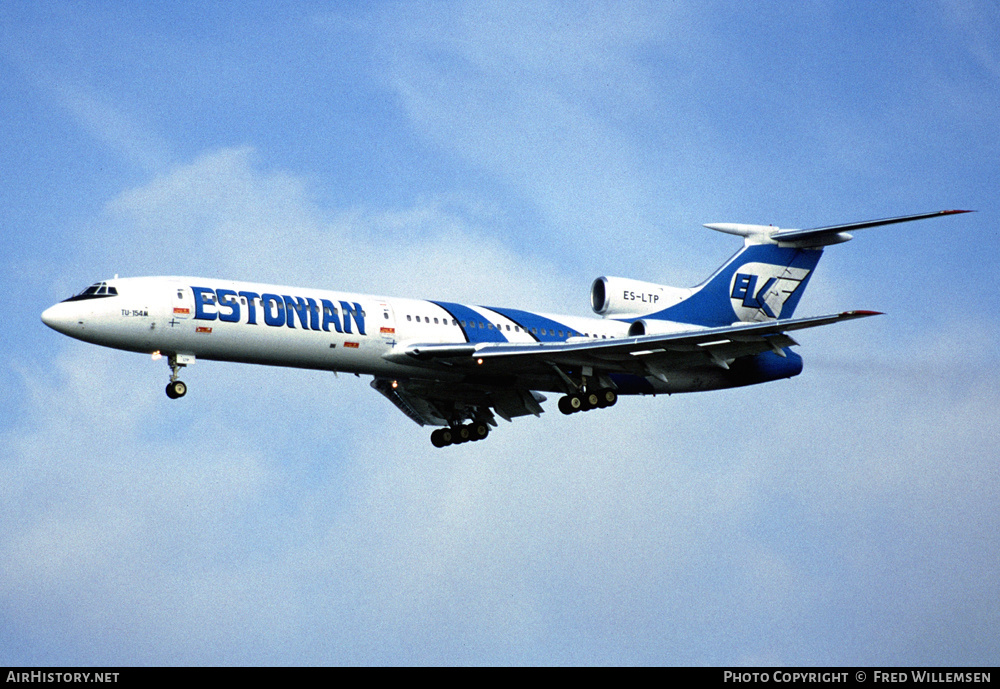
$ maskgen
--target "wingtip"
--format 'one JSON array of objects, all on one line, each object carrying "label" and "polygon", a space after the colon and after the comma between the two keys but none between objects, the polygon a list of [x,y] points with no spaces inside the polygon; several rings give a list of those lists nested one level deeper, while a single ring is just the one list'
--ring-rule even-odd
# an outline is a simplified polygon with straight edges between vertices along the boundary
[{"label": "wingtip", "polygon": [[947,215],[958,214],[978,212],[974,210],[959,210],[947,210],[939,212],[942,215]]},{"label": "wingtip", "polygon": [[884,315],[884,312],[881,312],[869,310],[852,310],[843,312],[839,315],[846,318],[855,318],[873,316],[880,315]]}]

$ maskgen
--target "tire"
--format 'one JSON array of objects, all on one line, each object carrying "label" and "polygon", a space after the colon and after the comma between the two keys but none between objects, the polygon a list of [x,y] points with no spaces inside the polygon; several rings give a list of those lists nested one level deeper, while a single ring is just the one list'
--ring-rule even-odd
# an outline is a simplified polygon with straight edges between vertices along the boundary
[{"label": "tire", "polygon": [[438,429],[433,431],[430,437],[432,443],[435,447],[440,448],[444,447],[449,444],[450,444],[449,440],[444,437],[444,429]]},{"label": "tire", "polygon": [[169,398],[173,399],[177,399],[184,396],[187,391],[187,387],[185,383],[181,381],[171,381],[166,388],[166,393]]},{"label": "tire", "polygon": [[474,423],[472,426],[472,433],[471,440],[476,441],[485,439],[489,433],[489,426],[485,423]]}]

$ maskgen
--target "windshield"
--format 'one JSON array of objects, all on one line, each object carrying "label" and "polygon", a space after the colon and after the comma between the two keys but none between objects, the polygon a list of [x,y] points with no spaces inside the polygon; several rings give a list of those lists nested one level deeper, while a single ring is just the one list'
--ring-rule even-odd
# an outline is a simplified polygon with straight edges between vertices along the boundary
[{"label": "windshield", "polygon": [[77,294],[65,300],[66,302],[75,301],[79,301],[88,299],[112,297],[118,295],[116,287],[107,285],[106,281],[94,284]]}]

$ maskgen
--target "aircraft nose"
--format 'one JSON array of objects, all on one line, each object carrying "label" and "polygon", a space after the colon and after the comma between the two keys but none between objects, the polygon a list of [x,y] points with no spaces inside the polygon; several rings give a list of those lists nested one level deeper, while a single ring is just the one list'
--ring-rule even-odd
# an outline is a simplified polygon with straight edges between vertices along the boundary
[{"label": "aircraft nose", "polygon": [[41,319],[43,323],[57,331],[66,334],[68,333],[78,320],[77,316],[72,308],[68,308],[68,304],[58,303],[45,310],[41,315]]}]

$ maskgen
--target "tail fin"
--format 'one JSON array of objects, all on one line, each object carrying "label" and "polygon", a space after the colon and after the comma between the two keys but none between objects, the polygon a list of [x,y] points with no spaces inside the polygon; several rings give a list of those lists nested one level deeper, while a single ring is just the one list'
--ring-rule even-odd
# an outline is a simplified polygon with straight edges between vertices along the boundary
[{"label": "tail fin", "polygon": [[695,288],[690,296],[669,307],[644,317],[713,327],[731,324],[735,321],[761,321],[791,318],[826,245],[848,242],[852,237],[847,231],[962,213],[971,211],[950,210],[930,213],[801,230],[782,229],[770,226],[721,223],[704,225],[710,229],[744,237],[744,247],[703,283]]},{"label": "tail fin", "polygon": [[736,321],[762,321],[791,317],[822,254],[822,248],[804,249],[768,244],[752,244],[748,243],[710,278],[694,289],[694,293],[683,301],[645,317],[712,327],[728,325]]}]

